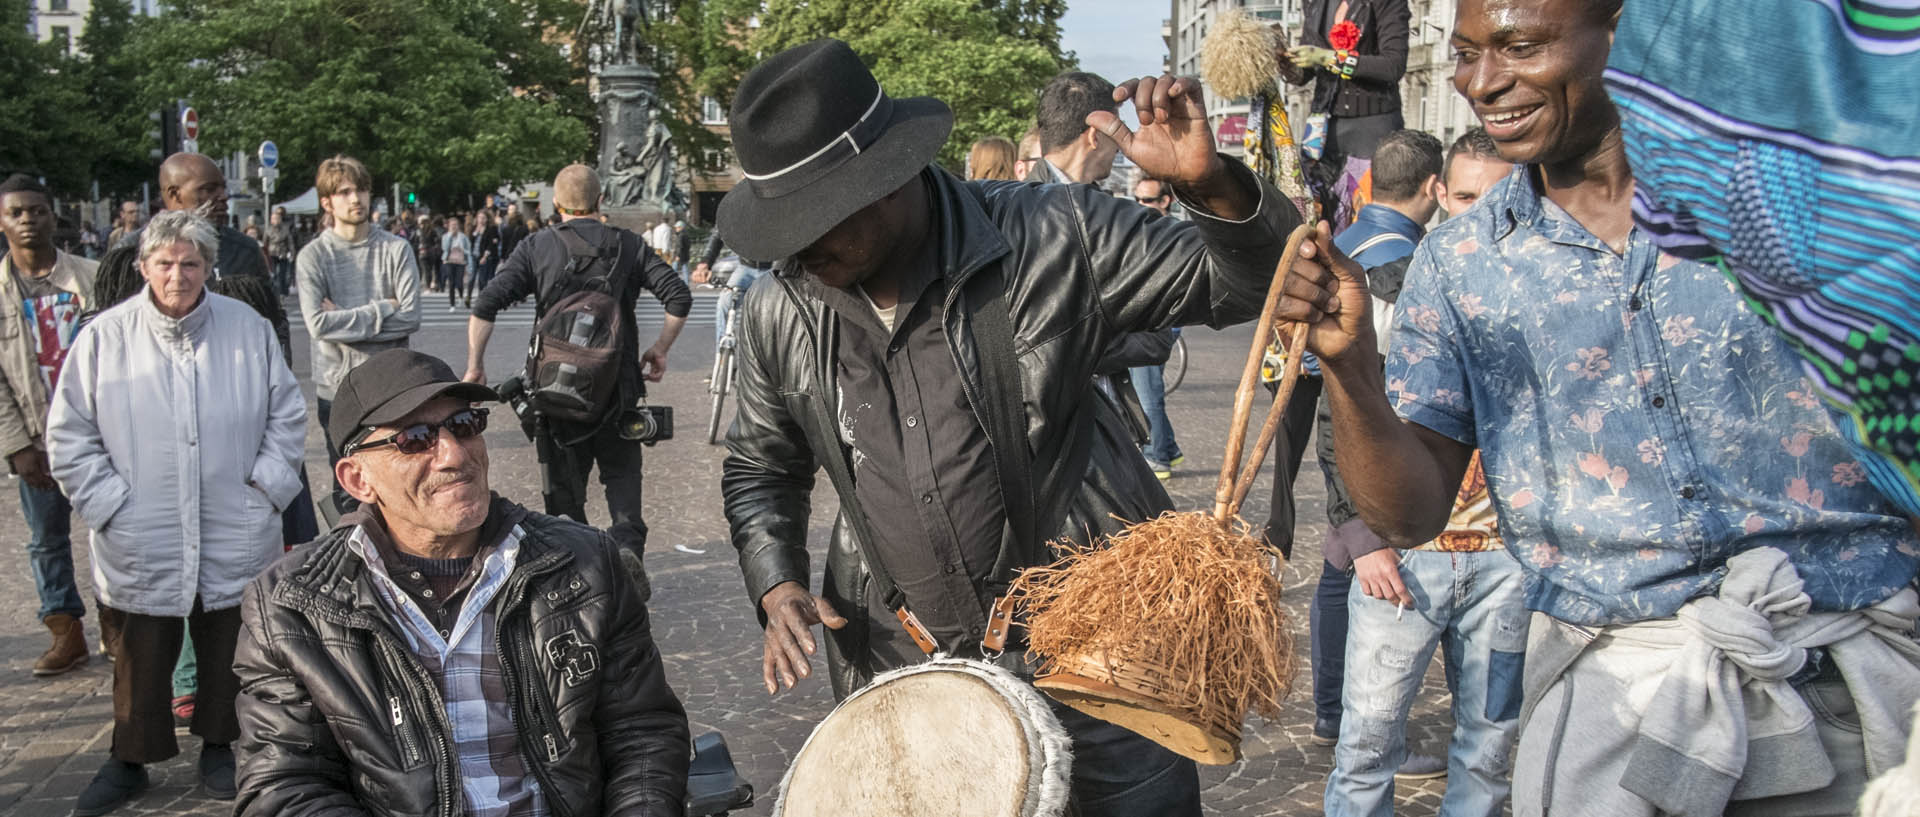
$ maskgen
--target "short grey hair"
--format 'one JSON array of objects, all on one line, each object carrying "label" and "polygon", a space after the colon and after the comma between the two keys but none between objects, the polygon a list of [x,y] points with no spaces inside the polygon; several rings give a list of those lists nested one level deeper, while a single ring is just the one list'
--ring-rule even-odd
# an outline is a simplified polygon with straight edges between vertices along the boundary
[{"label": "short grey hair", "polygon": [[212,265],[217,257],[218,233],[211,223],[192,212],[183,210],[165,212],[153,218],[142,233],[139,249],[139,258],[144,261],[155,251],[178,242],[190,242],[197,248],[206,264]]}]

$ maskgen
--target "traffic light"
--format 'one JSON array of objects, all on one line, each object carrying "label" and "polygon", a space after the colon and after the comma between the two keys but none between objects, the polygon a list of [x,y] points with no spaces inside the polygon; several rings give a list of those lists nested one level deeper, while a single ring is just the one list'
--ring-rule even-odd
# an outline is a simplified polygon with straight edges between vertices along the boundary
[{"label": "traffic light", "polygon": [[157,162],[179,151],[181,137],[178,124],[178,105],[170,102],[164,109],[149,113],[150,127],[146,134],[150,144],[149,157]]},{"label": "traffic light", "polygon": [[418,203],[417,193],[412,191],[408,191],[406,194],[406,203],[410,208]]}]

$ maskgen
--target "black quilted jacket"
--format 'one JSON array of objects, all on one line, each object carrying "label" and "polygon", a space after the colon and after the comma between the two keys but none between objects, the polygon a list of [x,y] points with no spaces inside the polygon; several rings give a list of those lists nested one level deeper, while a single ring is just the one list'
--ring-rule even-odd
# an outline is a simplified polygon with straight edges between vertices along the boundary
[{"label": "black quilted jacket", "polygon": [[[243,601],[243,623],[235,664],[241,682],[237,817],[304,817],[314,815],[453,816],[463,813],[456,758],[438,689],[381,608],[363,560],[346,545],[350,528],[341,528],[287,555],[248,586]],[[684,710],[666,680],[644,607],[603,532],[566,520],[528,512],[517,567],[495,598],[497,633],[521,747],[555,817],[678,817],[683,813],[690,744]]]}]

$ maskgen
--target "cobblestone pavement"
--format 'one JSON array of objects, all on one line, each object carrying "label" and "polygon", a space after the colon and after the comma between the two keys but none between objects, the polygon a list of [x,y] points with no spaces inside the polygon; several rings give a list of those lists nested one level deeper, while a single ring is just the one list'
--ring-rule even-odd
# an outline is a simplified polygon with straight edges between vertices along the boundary
[{"label": "cobblestone pavement", "polygon": [[[747,601],[721,513],[718,484],[723,449],[702,444],[707,398],[701,378],[711,361],[711,297],[702,292],[690,326],[673,352],[668,380],[654,389],[654,403],[675,406],[679,437],[650,450],[646,489],[653,625],[672,683],[687,707],[695,732],[724,732],[740,769],[761,796],[746,814],[767,815],[785,765],[832,703],[820,674],[797,690],[769,700],[759,682],[760,633]],[[35,679],[28,670],[48,641],[34,617],[37,604],[23,551],[27,533],[19,513],[16,489],[0,490],[0,539],[11,546],[0,580],[0,815],[63,816],[107,755],[111,718],[111,664],[98,655],[83,669],[55,679]],[[1283,575],[1300,671],[1283,715],[1273,723],[1250,718],[1239,764],[1202,770],[1207,813],[1217,815],[1318,815],[1332,751],[1307,742],[1312,720],[1306,634],[1307,608],[1320,569],[1319,544],[1324,535],[1323,493],[1317,469],[1307,466],[1299,483],[1301,525],[1298,551]],[[1202,329],[1187,333],[1192,359],[1185,383],[1169,399],[1169,411],[1189,460],[1168,486],[1180,508],[1208,508],[1224,442],[1232,390],[1244,355],[1247,329],[1220,333]],[[227,815],[231,807],[200,795],[194,764],[200,742],[183,733],[181,757],[151,767],[153,788],[115,814],[177,817]],[[539,507],[539,479],[531,447],[510,422],[499,422],[489,433],[493,488],[518,501]],[[1411,742],[1426,751],[1443,753],[1449,724],[1444,684],[1436,659],[1409,724]],[[437,315],[417,338],[415,346],[462,368],[466,347],[460,321]],[[504,318],[489,355],[488,374],[496,381],[515,372],[523,359],[525,322]],[[1438,810],[1442,781],[1399,787],[1399,815],[1432,815]],[[816,521],[810,538],[818,553],[824,549],[832,489],[823,486],[815,500]],[[310,427],[307,463],[316,487],[325,481],[325,456],[317,427]],[[1265,520],[1268,486],[1264,477],[1243,509],[1245,519]],[[84,532],[76,532],[76,556],[84,594],[92,596]],[[308,351],[304,334],[296,331],[296,370],[306,383]],[[97,617],[90,608],[85,624],[90,638],[97,639]],[[597,498],[589,513],[603,523],[605,505]],[[441,310],[438,300],[427,298],[429,315]]]}]

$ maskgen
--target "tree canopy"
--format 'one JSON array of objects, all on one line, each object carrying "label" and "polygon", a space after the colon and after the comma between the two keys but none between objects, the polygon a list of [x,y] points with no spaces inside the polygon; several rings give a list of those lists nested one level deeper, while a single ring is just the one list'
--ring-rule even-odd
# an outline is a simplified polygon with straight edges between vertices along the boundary
[{"label": "tree canopy", "polygon": [[973,140],[995,135],[1017,140],[1031,123],[1041,87],[1054,75],[1075,65],[1075,60],[1059,48],[1059,19],[1066,9],[1065,0],[770,0],[761,18],[764,23],[752,41],[758,53],[769,54],[822,37],[842,38],[862,57],[891,96],[935,96],[955,109],[955,129],[940,157],[950,167],[959,168]]}]

